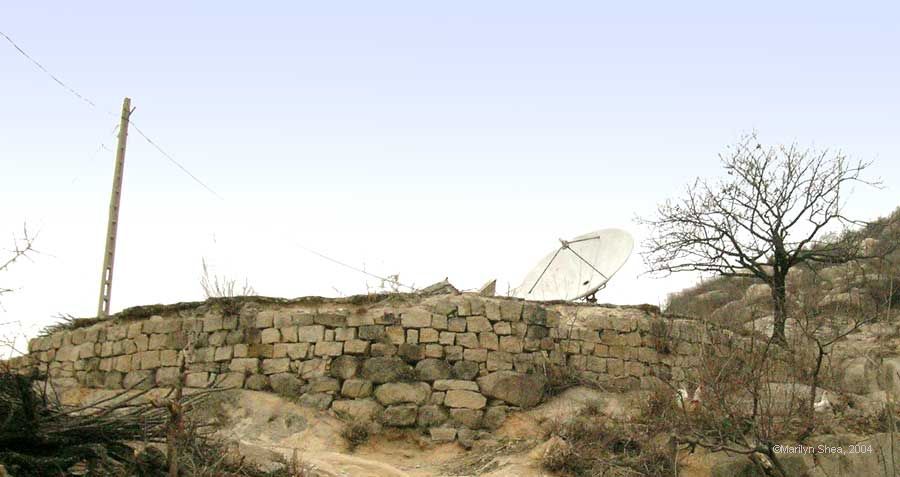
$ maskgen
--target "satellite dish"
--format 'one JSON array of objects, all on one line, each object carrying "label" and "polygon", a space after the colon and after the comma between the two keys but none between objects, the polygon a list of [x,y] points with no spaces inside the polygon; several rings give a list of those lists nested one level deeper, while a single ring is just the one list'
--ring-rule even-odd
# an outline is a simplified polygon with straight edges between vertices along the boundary
[{"label": "satellite dish", "polygon": [[587,299],[594,302],[593,295],[605,286],[612,276],[622,267],[629,257],[633,248],[633,239],[628,232],[618,229],[604,229],[581,235],[570,240],[560,239],[561,247],[544,257],[527,275],[522,284],[514,291],[513,296],[530,300],[542,301]]}]

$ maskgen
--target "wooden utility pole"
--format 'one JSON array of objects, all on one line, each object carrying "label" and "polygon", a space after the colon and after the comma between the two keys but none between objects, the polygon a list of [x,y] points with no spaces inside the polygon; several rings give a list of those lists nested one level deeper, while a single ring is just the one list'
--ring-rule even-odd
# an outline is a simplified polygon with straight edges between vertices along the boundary
[{"label": "wooden utility pole", "polygon": [[114,176],[109,209],[107,230],[98,309],[97,313],[98,319],[108,316],[110,308],[111,293],[117,231],[121,194],[125,154],[129,119],[132,112],[130,98],[125,97],[123,101],[119,131]]}]

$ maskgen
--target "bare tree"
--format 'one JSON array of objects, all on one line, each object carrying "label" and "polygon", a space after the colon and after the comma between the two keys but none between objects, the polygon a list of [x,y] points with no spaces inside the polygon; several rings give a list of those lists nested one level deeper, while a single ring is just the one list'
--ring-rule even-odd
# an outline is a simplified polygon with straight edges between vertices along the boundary
[{"label": "bare tree", "polygon": [[844,217],[844,197],[848,186],[857,183],[879,187],[880,182],[867,180],[862,177],[871,162],[851,162],[843,153],[799,148],[797,144],[763,147],[754,133],[746,136],[720,158],[728,177],[717,181],[698,179],[688,187],[684,198],[659,204],[656,218],[637,220],[651,228],[651,235],[644,243],[643,257],[651,273],[669,273],[687,271],[711,272],[717,275],[755,277],[770,286],[774,320],[772,340],[785,343],[784,325],[787,316],[786,283],[789,270],[799,264],[824,263],[836,264],[869,257],[861,246],[861,234],[841,234],[839,239],[831,241],[820,240],[820,236],[834,226],[847,227],[865,223]]}]

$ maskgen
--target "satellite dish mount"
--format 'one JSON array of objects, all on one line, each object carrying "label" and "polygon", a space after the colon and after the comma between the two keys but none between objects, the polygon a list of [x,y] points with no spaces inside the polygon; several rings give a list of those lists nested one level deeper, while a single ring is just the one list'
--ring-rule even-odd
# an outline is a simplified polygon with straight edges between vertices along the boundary
[{"label": "satellite dish mount", "polygon": [[571,240],[559,239],[560,247],[542,260],[532,270],[515,293],[517,297],[536,300],[564,300],[571,301],[583,299],[590,303],[596,303],[596,293],[605,288],[606,284],[630,256],[633,246],[633,240],[627,232],[616,229],[605,229],[576,237]]}]

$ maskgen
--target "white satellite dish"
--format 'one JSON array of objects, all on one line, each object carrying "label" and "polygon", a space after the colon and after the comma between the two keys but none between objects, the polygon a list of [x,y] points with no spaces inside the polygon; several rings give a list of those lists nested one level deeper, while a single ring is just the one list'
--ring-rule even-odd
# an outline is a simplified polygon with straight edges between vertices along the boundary
[{"label": "white satellite dish", "polygon": [[633,239],[628,232],[618,229],[604,229],[581,235],[570,240],[560,239],[561,247],[544,257],[526,276],[521,286],[515,289],[513,296],[526,299],[541,301],[588,299],[593,302],[593,295],[599,290],[605,287],[610,278],[621,268],[630,256],[634,244]]}]

